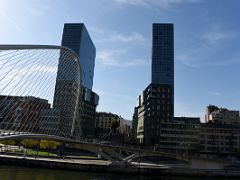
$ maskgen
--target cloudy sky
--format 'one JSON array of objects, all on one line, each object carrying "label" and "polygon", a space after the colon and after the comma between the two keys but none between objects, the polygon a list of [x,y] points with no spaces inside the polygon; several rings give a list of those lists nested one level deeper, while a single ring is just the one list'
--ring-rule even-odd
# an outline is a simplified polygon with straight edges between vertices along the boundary
[{"label": "cloudy sky", "polygon": [[94,82],[94,91],[101,95],[98,110],[116,113],[126,118],[131,119],[137,95],[150,83],[151,41],[151,30],[153,22],[174,23],[175,31],[175,116],[199,116],[203,119],[205,107],[209,104],[213,104],[233,109],[240,109],[240,86],[239,82],[240,72],[240,28],[239,13],[240,1],[236,0],[87,0],[17,0],[0,0],[0,44],[47,44],[60,45],[62,31],[64,23],[84,22],[97,49]]}]

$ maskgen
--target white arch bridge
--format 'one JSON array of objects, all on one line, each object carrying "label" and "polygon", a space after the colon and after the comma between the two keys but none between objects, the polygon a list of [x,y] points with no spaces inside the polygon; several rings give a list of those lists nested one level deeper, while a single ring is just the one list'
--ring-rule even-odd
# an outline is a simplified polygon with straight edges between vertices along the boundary
[{"label": "white arch bridge", "polygon": [[[65,47],[48,45],[0,45],[0,140],[35,139],[44,139],[55,140],[70,144],[71,146],[87,150],[99,154],[112,162],[117,161],[128,162],[137,157],[144,156],[161,156],[174,158],[178,158],[174,154],[157,151],[153,149],[136,147],[137,146],[125,146],[113,144],[105,144],[91,140],[83,139],[81,128],[81,105],[82,85],[81,81],[82,77],[82,72],[80,63],[81,59],[71,50]],[[123,152],[128,153],[123,156]]]},{"label": "white arch bridge", "polygon": [[79,139],[82,134],[80,123],[81,117],[81,95],[82,91],[81,84],[82,74],[79,57],[71,50],[65,47],[48,45],[0,45],[0,135],[3,136],[7,135],[34,134],[41,134],[54,135],[71,139]]}]

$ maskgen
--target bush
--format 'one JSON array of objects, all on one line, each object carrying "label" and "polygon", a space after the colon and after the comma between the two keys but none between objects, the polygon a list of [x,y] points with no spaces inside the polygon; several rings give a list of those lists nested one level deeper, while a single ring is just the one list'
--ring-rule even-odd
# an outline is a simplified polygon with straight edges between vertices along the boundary
[{"label": "bush", "polygon": [[40,148],[43,149],[57,149],[61,144],[61,143],[54,141],[45,140],[41,140],[40,143]]},{"label": "bush", "polygon": [[38,146],[38,140],[26,139],[24,140],[22,140],[21,143],[24,147],[29,148],[34,148]]},{"label": "bush", "polygon": [[1,144],[10,145],[16,145],[16,142],[13,140],[1,140],[0,142]]}]

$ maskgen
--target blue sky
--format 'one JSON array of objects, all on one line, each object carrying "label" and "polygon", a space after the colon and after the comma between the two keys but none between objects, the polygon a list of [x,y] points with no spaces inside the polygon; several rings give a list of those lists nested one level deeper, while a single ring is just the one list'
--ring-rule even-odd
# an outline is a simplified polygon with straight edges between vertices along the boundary
[{"label": "blue sky", "polygon": [[0,0],[0,44],[49,44],[60,45],[63,23],[84,22],[96,47],[97,51],[93,89],[100,95],[100,102],[98,110],[116,113],[126,118],[131,119],[137,96],[150,82],[151,42],[152,22],[167,22],[174,23],[175,29],[175,116],[199,116],[203,119],[205,108],[208,104],[214,104],[232,109],[240,109],[240,85],[238,81],[240,74],[240,50],[239,46],[240,38],[240,28],[239,13],[240,1],[236,0],[87,0],[50,0]]}]

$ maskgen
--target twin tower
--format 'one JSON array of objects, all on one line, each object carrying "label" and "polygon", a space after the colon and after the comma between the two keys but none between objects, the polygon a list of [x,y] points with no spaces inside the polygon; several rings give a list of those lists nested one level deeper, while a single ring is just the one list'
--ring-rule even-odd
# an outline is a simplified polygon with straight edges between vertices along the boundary
[{"label": "twin tower", "polygon": [[164,24],[154,23],[152,30],[152,52],[151,75],[151,82],[143,92],[138,97],[136,106],[134,110],[133,123],[133,127],[139,143],[142,143],[148,145],[153,145],[160,144],[161,138],[161,134],[160,132],[162,123],[168,122],[172,122],[174,117],[174,29],[173,24]]},{"label": "twin tower", "polygon": [[[89,138],[94,137],[94,132],[96,109],[97,104],[98,106],[99,96],[92,91],[94,72],[95,63],[96,49],[92,41],[84,24],[82,23],[70,23],[68,24],[64,24],[64,26],[61,45],[72,50],[79,58],[75,61],[68,61],[68,58],[64,57],[65,55],[63,51],[60,54],[54,97],[53,108],[59,110],[60,121],[58,135],[71,138],[76,138],[85,137]],[[78,63],[78,66],[77,66],[73,63]],[[77,67],[80,67],[78,70]]]},{"label": "twin tower", "polygon": [[[55,91],[53,107],[60,110],[60,118],[59,135],[67,137],[88,137],[90,138],[94,136],[94,126],[96,110],[96,106],[98,105],[99,96],[92,91],[94,72],[96,49],[83,23],[78,24],[65,24],[64,27],[62,39],[62,45],[70,49],[75,52],[79,58],[81,69],[81,77],[78,79],[74,79],[75,74],[79,70],[74,69],[75,65],[63,60],[64,53],[61,53],[59,63]],[[135,130],[139,142],[152,145],[159,144],[161,136],[160,134],[161,124],[165,122],[171,122],[174,117],[174,29],[173,24],[164,24],[154,23],[152,31],[152,55],[151,78],[151,82],[138,98],[137,104],[135,110],[134,120],[136,121]]]}]

